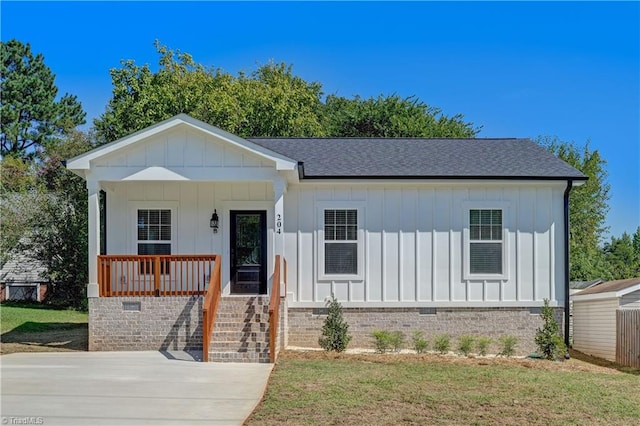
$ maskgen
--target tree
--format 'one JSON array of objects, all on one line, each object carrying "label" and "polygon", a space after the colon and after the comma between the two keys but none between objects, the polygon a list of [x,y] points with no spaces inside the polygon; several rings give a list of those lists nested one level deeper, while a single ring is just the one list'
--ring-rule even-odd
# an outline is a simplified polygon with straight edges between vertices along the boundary
[{"label": "tree", "polygon": [[601,247],[607,228],[605,224],[606,215],[609,209],[608,205],[610,186],[607,181],[606,161],[602,158],[597,150],[591,150],[587,142],[583,147],[571,142],[564,142],[555,137],[540,137],[537,142],[548,149],[555,155],[580,171],[589,178],[587,182],[578,187],[574,187],[570,193],[570,280],[591,280],[597,278],[608,278],[608,269],[602,254]]},{"label": "tree", "polygon": [[344,320],[342,307],[333,294],[327,304],[328,306],[328,314],[323,325],[321,337],[318,339],[319,344],[324,350],[329,351],[343,352],[351,340],[352,336],[348,334],[349,324]]},{"label": "tree", "polygon": [[559,334],[559,325],[554,316],[554,308],[550,307],[548,299],[544,299],[544,305],[542,309],[541,316],[543,323],[542,328],[537,329],[535,338],[535,342],[541,354],[545,359],[552,360],[557,360],[566,352],[566,348],[562,339]]},{"label": "tree", "polygon": [[61,138],[69,131],[80,125],[85,123],[85,114],[76,96],[66,94],[56,101],[58,89],[55,83],[55,76],[45,64],[43,54],[33,55],[30,45],[13,39],[7,42],[0,42],[0,88],[2,95],[2,102],[0,108],[1,125],[0,138],[1,146],[0,153],[3,157],[8,156],[30,158],[49,144]]},{"label": "tree", "polygon": [[634,235],[633,239],[628,233],[624,232],[620,238],[612,236],[610,242],[606,243],[603,248],[603,252],[611,275],[610,279],[621,279],[632,278],[640,276],[640,254],[637,249],[637,241],[640,240],[640,226]]},{"label": "tree", "polygon": [[250,74],[241,73],[236,77],[219,69],[208,68],[196,63],[189,54],[171,50],[156,41],[156,48],[159,55],[159,70],[154,74],[147,65],[139,66],[133,61],[122,61],[122,69],[111,69],[113,92],[105,113],[94,121],[96,131],[101,143],[114,140],[180,113],[185,113],[240,136],[322,136],[323,130],[319,114],[320,109],[321,85],[317,83],[309,83],[293,74],[291,67],[283,63],[263,65]]},{"label": "tree", "polygon": [[87,208],[87,194],[84,180],[65,169],[62,160],[84,152],[93,147],[90,136],[80,132],[74,132],[58,144],[50,146],[35,170],[33,178],[34,187],[24,192],[10,192],[2,194],[1,212],[3,237],[1,247],[4,258],[10,250],[16,249],[42,263],[46,268],[45,274],[50,281],[45,301],[51,304],[78,308],[83,306],[88,271]]},{"label": "tree", "polygon": [[121,68],[111,70],[113,92],[105,113],[93,122],[101,143],[112,141],[180,113],[185,113],[240,136],[305,137],[339,136],[471,137],[479,131],[470,123],[465,123],[461,114],[450,117],[443,115],[440,109],[429,106],[413,97],[404,98],[394,95],[368,99],[349,99],[331,95],[322,103],[322,85],[317,82],[308,82],[293,73],[292,66],[282,63],[268,63],[249,73],[241,72],[236,76],[216,68],[207,68],[195,62],[189,54],[169,49],[156,41],[156,48],[160,57],[158,71],[153,73],[148,65],[140,66],[133,61],[123,61]]},{"label": "tree", "polygon": [[352,99],[331,95],[327,97],[325,109],[327,131],[329,136],[340,137],[407,137],[470,138],[475,136],[479,130],[470,123],[464,122],[461,113],[451,117],[444,116],[439,108],[431,107],[412,96],[405,98],[395,95],[364,99],[358,96]]},{"label": "tree", "polygon": [[640,262],[640,226],[638,226],[633,236],[633,241],[632,243],[635,255],[639,260]]}]

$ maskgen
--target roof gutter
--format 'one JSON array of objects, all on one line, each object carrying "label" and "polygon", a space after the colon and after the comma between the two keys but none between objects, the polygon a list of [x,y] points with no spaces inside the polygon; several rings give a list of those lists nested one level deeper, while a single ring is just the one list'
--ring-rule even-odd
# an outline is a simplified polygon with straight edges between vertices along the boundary
[{"label": "roof gutter", "polygon": [[564,332],[564,341],[568,351],[569,345],[569,333],[570,311],[570,280],[569,257],[570,251],[569,242],[570,236],[569,229],[570,231],[569,214],[569,195],[573,185],[573,180],[569,179],[567,182],[567,186],[564,192],[564,263],[565,285],[565,290],[564,294],[565,298],[565,309]]}]

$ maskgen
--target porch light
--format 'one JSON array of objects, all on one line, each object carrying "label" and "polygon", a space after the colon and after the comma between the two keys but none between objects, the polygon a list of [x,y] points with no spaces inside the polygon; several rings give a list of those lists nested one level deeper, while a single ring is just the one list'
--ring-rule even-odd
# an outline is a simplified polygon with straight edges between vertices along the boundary
[{"label": "porch light", "polygon": [[214,229],[213,230],[213,233],[217,233],[218,232],[219,224],[219,217],[218,217],[216,209],[214,209],[214,211],[211,217],[210,222],[210,228]]}]

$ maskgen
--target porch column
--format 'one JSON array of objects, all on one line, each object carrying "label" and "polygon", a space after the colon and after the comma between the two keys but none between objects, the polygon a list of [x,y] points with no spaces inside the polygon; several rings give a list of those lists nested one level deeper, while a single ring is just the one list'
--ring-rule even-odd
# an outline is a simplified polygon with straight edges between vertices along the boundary
[{"label": "porch column", "polygon": [[[274,219],[275,221],[274,226],[275,234],[274,249],[275,255],[281,255],[281,261],[284,257],[284,195],[286,192],[286,182],[283,180],[278,180],[273,182],[275,203],[274,208]],[[282,297],[286,296],[284,286],[280,286],[280,296]],[[283,266],[282,262],[280,266],[281,268]],[[284,271],[281,270],[281,276]]]},{"label": "porch column", "polygon": [[87,295],[89,298],[94,297],[99,297],[98,274],[98,256],[100,252],[100,222],[99,199],[100,187],[99,182],[87,180],[88,200],[88,276]]}]

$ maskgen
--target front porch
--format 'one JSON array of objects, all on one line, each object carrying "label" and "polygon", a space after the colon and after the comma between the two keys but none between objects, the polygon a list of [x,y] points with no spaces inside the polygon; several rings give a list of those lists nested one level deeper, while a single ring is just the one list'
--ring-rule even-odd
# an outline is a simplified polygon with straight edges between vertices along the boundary
[{"label": "front porch", "polygon": [[285,302],[281,296],[286,288],[286,272],[286,260],[277,254],[271,279],[270,296],[264,295],[234,296],[222,297],[221,272],[222,257],[218,255],[102,255],[97,257],[99,297],[89,297],[89,350],[202,350],[202,361],[253,362],[275,362],[279,350],[284,344],[281,326],[287,309],[280,309]]},{"label": "front porch", "polygon": [[211,274],[216,268],[216,263],[220,264],[220,256],[214,255],[99,255],[98,259],[98,286],[101,297],[152,296],[183,296],[204,295],[213,282],[218,285],[220,277],[215,277]]}]

